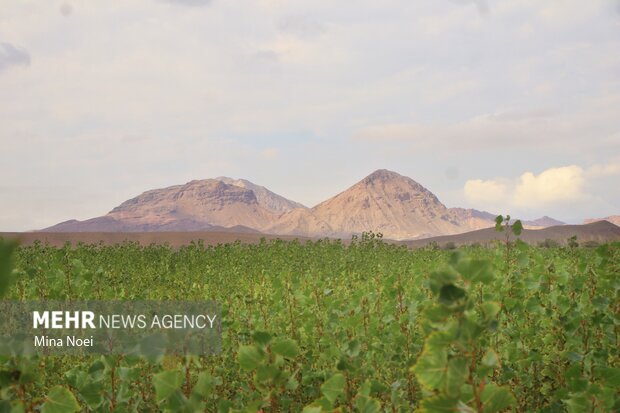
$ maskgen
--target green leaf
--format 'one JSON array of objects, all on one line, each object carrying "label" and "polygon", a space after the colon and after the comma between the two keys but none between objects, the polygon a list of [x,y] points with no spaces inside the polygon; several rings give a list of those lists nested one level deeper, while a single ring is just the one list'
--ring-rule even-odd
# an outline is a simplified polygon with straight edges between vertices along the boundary
[{"label": "green leaf", "polygon": [[484,327],[475,320],[471,315],[463,317],[459,327],[459,340],[461,344],[466,345],[469,340],[478,340],[478,339],[484,331]]},{"label": "green leaf", "polygon": [[167,398],[161,407],[163,411],[168,412],[179,412],[188,411],[187,408],[189,405],[189,400],[179,391],[175,391]]},{"label": "green leaf", "polygon": [[256,372],[256,380],[260,382],[264,382],[271,381],[275,380],[280,374],[281,376],[281,371],[272,364],[264,364],[257,367]]},{"label": "green leaf", "polygon": [[302,413],[320,413],[323,411],[321,407],[319,406],[305,406],[302,411]]},{"label": "green leaf", "polygon": [[299,348],[297,344],[294,340],[290,339],[280,339],[271,344],[271,349],[274,353],[279,354],[287,358],[293,358],[299,355]]},{"label": "green leaf", "polygon": [[502,233],[503,229],[502,225],[503,221],[503,217],[500,215],[498,215],[495,219],[495,230]]},{"label": "green leaf", "polygon": [[420,383],[428,389],[432,390],[439,389],[443,383],[446,377],[448,360],[447,359],[447,351],[444,349],[429,349],[427,345],[412,369]]},{"label": "green leaf", "polygon": [[431,306],[425,309],[423,312],[424,315],[429,321],[437,323],[442,323],[454,313],[448,308],[442,305],[434,305],[436,306]]},{"label": "green leaf", "polygon": [[10,411],[12,413],[25,413],[25,407],[23,402],[17,402],[13,404]]},{"label": "green leaf", "polygon": [[295,377],[296,373],[289,377],[286,383],[285,388],[287,390],[296,390],[299,386],[299,382]]},{"label": "green leaf", "polygon": [[339,396],[344,393],[345,378],[342,374],[338,373],[323,383],[321,387],[321,392],[328,401],[333,404]]},{"label": "green leaf", "polygon": [[132,368],[122,367],[118,369],[118,374],[120,379],[124,381],[132,381],[139,380],[140,378],[140,371],[136,368]]},{"label": "green leaf", "polygon": [[465,296],[465,291],[462,289],[452,284],[448,284],[441,287],[439,297],[439,301],[445,304],[451,304]]},{"label": "green leaf", "polygon": [[369,397],[363,396],[358,396],[355,400],[355,406],[359,413],[376,413],[380,412],[381,407],[381,403],[377,400]]},{"label": "green leaf", "polygon": [[571,397],[567,400],[563,400],[566,405],[568,413],[579,413],[586,412],[590,411],[591,403],[585,395],[580,394],[576,394]]},{"label": "green leaf", "polygon": [[346,353],[349,357],[356,357],[360,354],[361,348],[361,344],[359,340],[355,339],[348,343]]},{"label": "green leaf", "polygon": [[357,397],[370,397],[371,388],[371,384],[367,379],[359,388],[357,393]]},{"label": "green leaf", "polygon": [[271,340],[272,338],[270,334],[266,332],[258,331],[252,335],[253,342],[261,346],[267,346]]},{"label": "green leaf", "polygon": [[486,385],[481,395],[481,400],[483,404],[483,413],[495,413],[506,409],[514,405],[515,401],[514,397],[506,387],[500,387],[493,383],[491,383]]},{"label": "green leaf", "polygon": [[602,378],[608,384],[613,387],[620,388],[620,368],[609,367],[605,367],[600,369]]},{"label": "green leaf", "polygon": [[455,268],[463,277],[463,278],[471,283],[479,283],[486,284],[490,282],[494,279],[491,262],[487,260],[477,259],[463,259],[456,264]]},{"label": "green leaf", "polygon": [[520,267],[526,267],[529,263],[529,253],[527,252],[521,252],[517,257],[517,262]]},{"label": "green leaf", "polygon": [[229,413],[232,408],[234,405],[231,401],[223,399],[222,399],[218,401],[217,406],[217,412],[220,413]]},{"label": "green leaf", "polygon": [[486,321],[494,320],[501,309],[501,305],[499,303],[492,301],[487,301],[489,302],[485,302],[481,305],[481,309],[485,319]]},{"label": "green leaf", "polygon": [[467,360],[463,357],[449,359],[446,377],[446,395],[456,398],[460,395],[461,386],[464,384],[468,374]]},{"label": "green leaf", "polygon": [[429,398],[423,399],[420,403],[420,407],[419,411],[423,413],[453,413],[458,411],[457,409],[458,399],[451,398],[447,396],[443,395],[438,395]]},{"label": "green leaf", "polygon": [[198,379],[196,384],[193,388],[193,392],[205,398],[209,396],[213,390],[215,386],[214,379],[207,371],[203,371],[198,375]]},{"label": "green leaf", "polygon": [[83,386],[78,389],[79,394],[91,409],[96,409],[103,401],[103,388],[101,382],[92,382]]},{"label": "green leaf", "polygon": [[522,232],[523,228],[522,224],[520,220],[516,220],[511,226],[512,231],[514,235],[519,236]]},{"label": "green leaf", "polygon": [[80,407],[73,393],[68,389],[62,386],[55,386],[50,391],[46,397],[46,400],[42,408],[42,413],[70,413],[79,411]]},{"label": "green leaf", "polygon": [[164,371],[154,375],[153,378],[153,385],[155,389],[156,398],[157,402],[161,402],[163,400],[167,398],[180,388],[183,382],[183,376],[181,372],[177,370],[171,370],[167,371]]},{"label": "green leaf", "polygon": [[243,370],[250,371],[256,369],[262,362],[264,358],[264,353],[254,346],[249,345],[245,345],[240,347],[238,356],[240,365]]},{"label": "green leaf", "polygon": [[482,359],[482,364],[489,367],[494,367],[499,365],[499,358],[497,354],[494,350],[490,349],[485,353],[485,354]]}]

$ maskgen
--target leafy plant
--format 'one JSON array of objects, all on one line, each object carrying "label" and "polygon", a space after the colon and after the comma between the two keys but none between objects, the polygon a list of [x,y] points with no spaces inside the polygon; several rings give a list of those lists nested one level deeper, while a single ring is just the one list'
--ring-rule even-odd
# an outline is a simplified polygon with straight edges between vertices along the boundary
[{"label": "leafy plant", "polygon": [[502,217],[501,225],[511,238],[491,247],[472,246],[448,251],[435,247],[412,249],[384,242],[379,236],[365,235],[347,245],[337,241],[322,240],[305,243],[266,240],[256,245],[236,243],[209,247],[199,242],[180,248],[130,243],[114,246],[90,245],[56,248],[40,244],[16,248],[0,242],[0,278],[6,287],[5,299],[118,300],[216,300],[222,307],[222,353],[206,357],[167,357],[156,359],[112,355],[94,356],[0,357],[0,411],[185,412],[374,412],[449,411],[474,412],[527,411],[546,412],[620,412],[619,288],[620,244],[612,243],[590,248],[536,248],[514,239],[516,224]]},{"label": "leafy plant", "polygon": [[500,386],[492,381],[492,376],[500,364],[497,350],[490,345],[490,337],[496,333],[498,323],[497,316],[501,307],[499,302],[479,300],[474,293],[476,289],[489,284],[495,279],[490,261],[467,258],[458,253],[453,256],[447,269],[432,273],[430,281],[430,287],[436,298],[436,302],[427,308],[426,314],[431,332],[425,340],[424,349],[413,368],[417,379],[428,393],[420,404],[420,412],[434,412],[440,410],[494,413],[502,411],[514,405],[515,399],[507,386]]}]

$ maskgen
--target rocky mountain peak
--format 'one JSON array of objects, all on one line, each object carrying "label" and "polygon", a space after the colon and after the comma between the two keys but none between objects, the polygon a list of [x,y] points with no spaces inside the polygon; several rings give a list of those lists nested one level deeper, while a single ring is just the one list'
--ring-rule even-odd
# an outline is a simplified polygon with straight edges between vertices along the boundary
[{"label": "rocky mountain peak", "polygon": [[367,183],[371,183],[377,181],[384,181],[392,179],[397,179],[404,178],[403,176],[395,172],[385,169],[378,169],[366,177],[363,182]]},{"label": "rocky mountain peak", "polygon": [[269,190],[263,186],[257,185],[245,179],[236,179],[228,177],[219,177],[215,179],[228,184],[233,185],[251,190],[255,195],[258,203],[267,210],[273,213],[280,214],[296,208],[306,208],[305,206],[299,203],[292,201]]}]

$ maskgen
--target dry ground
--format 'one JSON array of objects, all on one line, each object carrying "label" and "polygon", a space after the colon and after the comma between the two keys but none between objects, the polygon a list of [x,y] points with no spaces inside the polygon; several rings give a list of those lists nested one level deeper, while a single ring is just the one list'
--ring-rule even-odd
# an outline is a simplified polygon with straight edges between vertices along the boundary
[{"label": "dry ground", "polygon": [[[78,243],[91,244],[102,243],[106,245],[120,244],[124,241],[138,242],[142,245],[157,244],[168,244],[174,247],[190,244],[192,241],[203,240],[206,245],[213,245],[229,243],[238,241],[245,243],[258,243],[263,238],[268,239],[298,240],[304,242],[313,238],[294,236],[280,236],[250,233],[217,232],[45,232],[0,232],[0,237],[11,239],[16,239],[23,245],[31,245],[37,240],[53,246],[62,246],[68,242],[74,245]],[[581,243],[589,241],[605,242],[620,241],[620,227],[605,221],[601,221],[590,224],[584,225],[567,225],[552,227],[540,230],[524,230],[520,238],[526,242],[534,244],[550,239],[563,244],[572,236],[577,236],[577,241]],[[441,246],[449,242],[458,245],[477,243],[485,244],[491,242],[504,239],[504,233],[498,233],[492,227],[462,234],[406,241],[388,241],[415,247],[420,247],[435,242]]]}]

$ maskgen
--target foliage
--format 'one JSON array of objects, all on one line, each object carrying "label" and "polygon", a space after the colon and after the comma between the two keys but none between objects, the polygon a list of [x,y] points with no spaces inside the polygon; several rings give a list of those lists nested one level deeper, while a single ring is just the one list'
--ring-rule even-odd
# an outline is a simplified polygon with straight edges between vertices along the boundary
[{"label": "foliage", "polygon": [[560,244],[558,241],[551,239],[548,238],[543,241],[539,242],[538,245],[541,248],[556,248],[560,246]]},{"label": "foliage", "polygon": [[179,249],[155,245],[144,247],[131,243],[115,246],[85,245],[54,248],[40,244],[16,249],[12,268],[6,253],[0,262],[0,279],[13,278],[5,298],[20,300],[56,299],[191,300],[214,299],[222,305],[223,351],[210,357],[166,357],[154,362],[130,356],[96,356],[0,357],[0,411],[103,412],[165,411],[176,412],[413,412],[490,412],[513,411],[560,412],[608,412],[620,410],[620,364],[619,243],[592,248],[566,247],[534,248],[519,241],[501,242],[491,248],[465,247],[451,252],[432,247],[414,250],[384,243],[379,235],[363,234],[349,244],[324,240],[306,243],[273,241],[252,245],[238,243],[208,247],[199,242]]},{"label": "foliage", "polygon": [[12,254],[17,245],[13,242],[9,241],[5,241],[4,239],[0,238],[0,298],[4,295],[9,287],[13,279],[13,259]]}]

